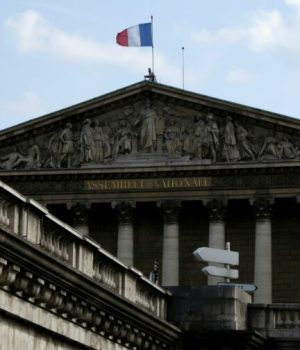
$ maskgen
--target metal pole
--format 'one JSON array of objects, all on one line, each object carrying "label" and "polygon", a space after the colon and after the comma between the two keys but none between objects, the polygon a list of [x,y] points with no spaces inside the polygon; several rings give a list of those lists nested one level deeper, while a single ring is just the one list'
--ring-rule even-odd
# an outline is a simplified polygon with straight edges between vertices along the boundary
[{"label": "metal pole", "polygon": [[184,77],[185,79],[184,74],[184,62],[185,64],[184,59],[184,49],[186,48],[182,47],[182,87],[184,90]]},{"label": "metal pole", "polygon": [[[229,251],[230,251],[230,242],[226,242],[225,247],[226,250]],[[230,270],[230,266],[231,265],[227,264],[225,266],[228,271]],[[228,283],[230,283],[230,278],[226,278],[225,281]]]},{"label": "metal pole", "polygon": [[151,14],[151,28],[152,44],[152,72],[155,76],[154,67],[154,47],[153,32],[153,17]]}]

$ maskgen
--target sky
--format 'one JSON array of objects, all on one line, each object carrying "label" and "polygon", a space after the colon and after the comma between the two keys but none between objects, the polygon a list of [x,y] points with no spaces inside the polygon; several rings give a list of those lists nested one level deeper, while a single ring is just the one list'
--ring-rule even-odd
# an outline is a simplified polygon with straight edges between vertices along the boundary
[{"label": "sky", "polygon": [[194,92],[278,113],[300,119],[300,0],[130,0],[124,1],[118,0],[0,0],[0,130],[87,100],[143,80],[152,59],[152,50],[148,47],[135,48],[118,46],[115,41],[116,34],[126,28],[141,23],[149,22],[153,14],[153,30],[155,74],[159,83],[182,88],[183,46],[184,50],[184,88]]}]

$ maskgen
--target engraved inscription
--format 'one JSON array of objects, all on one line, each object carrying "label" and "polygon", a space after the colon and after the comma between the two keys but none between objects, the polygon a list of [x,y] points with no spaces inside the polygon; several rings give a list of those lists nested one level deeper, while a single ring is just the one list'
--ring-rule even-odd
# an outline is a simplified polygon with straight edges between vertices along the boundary
[{"label": "engraved inscription", "polygon": [[139,190],[153,190],[176,189],[196,189],[210,187],[212,182],[210,177],[193,177],[189,178],[180,178],[158,179],[147,179],[103,180],[95,180],[85,181],[84,185],[84,189],[90,191],[116,191]]}]

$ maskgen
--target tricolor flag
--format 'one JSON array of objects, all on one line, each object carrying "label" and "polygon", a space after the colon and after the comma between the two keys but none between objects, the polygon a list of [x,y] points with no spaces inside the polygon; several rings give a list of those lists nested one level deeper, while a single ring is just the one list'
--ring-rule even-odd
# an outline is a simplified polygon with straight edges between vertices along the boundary
[{"label": "tricolor flag", "polygon": [[152,33],[152,24],[151,22],[149,23],[145,23],[130,27],[117,34],[116,38],[116,42],[120,45],[129,47],[130,46],[134,46],[138,47],[143,46],[153,46]]}]

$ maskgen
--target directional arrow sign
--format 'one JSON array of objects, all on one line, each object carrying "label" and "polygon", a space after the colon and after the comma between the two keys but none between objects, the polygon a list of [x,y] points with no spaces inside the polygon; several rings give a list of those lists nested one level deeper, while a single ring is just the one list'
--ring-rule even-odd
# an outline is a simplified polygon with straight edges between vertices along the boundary
[{"label": "directional arrow sign", "polygon": [[242,289],[243,291],[248,292],[253,292],[257,290],[257,286],[254,284],[249,283],[247,284],[231,283],[219,282],[218,285],[229,286],[236,286]]},{"label": "directional arrow sign", "polygon": [[232,265],[238,265],[239,263],[239,253],[234,251],[218,249],[205,247],[200,247],[193,252],[193,254],[197,259],[201,261],[218,263]]},{"label": "directional arrow sign", "polygon": [[212,266],[208,266],[203,268],[202,267],[202,272],[207,275],[222,277],[232,279],[237,279],[239,276],[239,271],[234,269],[229,269],[220,267]]}]

